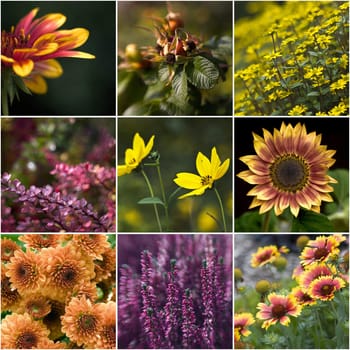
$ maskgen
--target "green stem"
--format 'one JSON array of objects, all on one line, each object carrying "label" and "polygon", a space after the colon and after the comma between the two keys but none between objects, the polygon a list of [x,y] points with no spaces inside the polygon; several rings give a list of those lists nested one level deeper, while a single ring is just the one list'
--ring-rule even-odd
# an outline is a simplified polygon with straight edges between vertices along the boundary
[{"label": "green stem", "polygon": [[[142,168],[141,172],[145,180],[149,190],[151,197],[154,198],[154,193],[150,182],[146,174]],[[162,228],[160,220],[158,211],[157,206],[156,204],[153,204],[156,217],[160,233],[161,231],[162,233]]]},{"label": "green stem", "polygon": [[262,226],[262,232],[268,232],[269,225],[270,219],[270,211],[268,211],[264,216],[264,218]]},{"label": "green stem", "polygon": [[214,186],[214,190],[216,194],[219,204],[221,212],[223,222],[224,232],[227,232],[227,229],[225,217],[224,210],[221,198],[219,193],[217,189]]},{"label": "green stem", "polygon": [[168,206],[165,193],[162,177],[160,168],[160,164],[158,160],[156,163],[157,167],[157,171],[159,179],[161,189],[162,197],[164,205],[166,220],[166,224],[167,232],[169,229],[169,219],[168,210]]}]

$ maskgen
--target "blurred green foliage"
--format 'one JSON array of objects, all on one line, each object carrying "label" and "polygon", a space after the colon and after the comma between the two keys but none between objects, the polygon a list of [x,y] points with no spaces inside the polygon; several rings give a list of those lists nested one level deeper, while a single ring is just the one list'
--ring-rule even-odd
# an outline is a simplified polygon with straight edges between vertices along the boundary
[{"label": "blurred green foliage", "polygon": [[89,38],[85,44],[76,50],[88,52],[96,56],[95,60],[87,60],[71,58],[58,59],[63,68],[64,72],[60,78],[47,80],[48,86],[48,91],[46,95],[31,95],[20,94],[20,101],[15,100],[10,112],[11,115],[115,115],[116,104],[115,100],[116,60],[115,29],[116,25],[115,12],[115,2],[111,1],[1,1],[2,19],[2,29],[8,31],[19,22],[19,20],[36,7],[40,8],[37,18],[50,13],[61,13],[67,17],[66,23],[60,29],[69,29],[80,27],[88,29],[90,33]]},{"label": "blurred green foliage", "polygon": [[[197,173],[195,162],[199,151],[210,158],[211,147],[216,146],[219,157],[223,161],[227,158],[231,159],[229,171],[220,179],[215,184],[222,198],[229,232],[232,228],[232,118],[226,118],[146,118],[124,118],[118,120],[118,164],[124,164],[125,149],[132,147],[133,135],[138,131],[147,144],[151,136],[155,135],[153,150],[160,152],[160,163],[165,190],[167,198],[179,188],[173,181],[177,172],[188,172]],[[141,199],[150,195],[141,174],[134,171],[132,173],[118,178],[118,231],[123,232],[133,231],[142,232],[152,231],[157,227],[154,214],[153,206],[136,204]],[[183,190],[176,193],[169,205],[170,231],[182,232],[191,231],[221,231],[211,214],[221,222],[220,210],[214,191],[207,190],[203,195],[180,200],[176,198],[187,191]],[[146,167],[145,170],[150,178],[157,196],[161,198],[156,169],[151,167]],[[159,206],[159,214],[164,217],[163,208]]]}]

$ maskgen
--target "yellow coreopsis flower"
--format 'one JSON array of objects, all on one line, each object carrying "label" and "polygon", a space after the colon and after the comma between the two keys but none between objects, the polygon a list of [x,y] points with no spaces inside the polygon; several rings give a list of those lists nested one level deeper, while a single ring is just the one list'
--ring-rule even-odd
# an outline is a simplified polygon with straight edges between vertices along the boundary
[{"label": "yellow coreopsis flower", "polygon": [[177,173],[174,181],[177,185],[186,189],[194,190],[181,196],[178,198],[180,199],[196,195],[202,195],[206,189],[213,187],[215,181],[223,177],[229,168],[230,160],[228,157],[222,164],[215,147],[213,147],[211,151],[211,158],[210,160],[203,154],[199,151],[196,160],[196,167],[199,175],[185,172]]},{"label": "yellow coreopsis flower", "polygon": [[150,152],[153,146],[155,136],[153,134],[146,146],[143,138],[136,132],[133,139],[133,148],[128,148],[125,152],[125,165],[118,165],[118,176],[120,176],[131,173],[131,171],[135,169],[140,165],[142,161]]}]

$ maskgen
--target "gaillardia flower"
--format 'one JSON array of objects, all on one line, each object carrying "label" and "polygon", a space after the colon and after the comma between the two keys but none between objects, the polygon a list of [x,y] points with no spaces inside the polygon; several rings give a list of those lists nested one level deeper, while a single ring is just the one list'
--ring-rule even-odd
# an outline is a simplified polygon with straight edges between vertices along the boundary
[{"label": "gaillardia flower", "polygon": [[243,312],[245,313],[239,313],[234,315],[234,317],[235,341],[239,341],[242,335],[243,336],[248,336],[251,334],[251,330],[250,332],[247,327],[251,325],[256,322],[255,321],[253,315],[250,313]]},{"label": "gaillardia flower", "polygon": [[338,235],[332,235],[328,236],[319,236],[314,240],[310,240],[307,245],[303,250],[300,257],[302,265],[310,265],[310,264],[323,262],[336,255],[340,253],[338,247],[341,242],[345,240],[345,237]]},{"label": "gaillardia flower", "polygon": [[312,282],[309,289],[310,290],[310,294],[313,298],[318,299],[325,301],[332,300],[334,297],[334,293],[344,287],[345,287],[345,281],[339,277],[323,276],[321,276]]},{"label": "gaillardia flower", "polygon": [[322,135],[315,132],[307,133],[305,125],[298,124],[294,127],[290,124],[286,125],[283,121],[280,130],[275,129],[273,135],[263,128],[264,138],[253,133],[254,147],[257,154],[244,156],[239,159],[248,166],[249,170],[240,172],[237,176],[249,183],[256,186],[248,192],[247,196],[255,196],[249,208],[260,207],[259,212],[261,214],[266,212],[273,208],[276,215],[280,215],[288,206],[296,218],[301,207],[311,211],[320,212],[321,201],[332,202],[333,200],[329,193],[334,190],[328,183],[338,183],[335,179],[327,175],[327,171],[336,161],[331,157],[337,152],[333,150],[327,150],[327,146],[321,145]]},{"label": "gaillardia flower", "polygon": [[69,30],[56,30],[65,23],[66,17],[59,13],[54,13],[48,14],[35,20],[34,19],[40,8],[36,8],[31,11],[19,21],[16,27],[12,27],[10,32],[3,31],[1,34],[2,43],[1,48],[1,60],[2,66],[10,67],[16,75],[22,78],[25,84],[32,92],[40,94],[47,92],[47,86],[43,77],[48,78],[58,78],[63,72],[61,65],[54,59],[61,57],[70,57],[90,59],[96,58],[93,55],[83,52],[72,50],[83,45],[87,40],[89,35],[89,31],[83,28],[77,28]]},{"label": "gaillardia flower", "polygon": [[120,176],[131,173],[131,171],[135,170],[141,163],[144,158],[149,154],[153,146],[155,136],[153,134],[146,146],[142,137],[136,132],[133,139],[133,148],[128,148],[125,152],[125,165],[118,165],[118,176]]},{"label": "gaillardia flower", "polygon": [[185,172],[177,173],[174,182],[179,186],[193,191],[187,193],[179,197],[179,199],[185,198],[191,196],[198,195],[202,195],[206,189],[210,189],[214,186],[214,182],[224,176],[228,170],[230,162],[229,158],[222,163],[218,155],[215,147],[213,147],[211,151],[211,158],[210,160],[203,154],[199,151],[196,160],[196,167],[199,175]]},{"label": "gaillardia flower", "polygon": [[278,256],[279,257],[282,253],[286,253],[290,250],[284,246],[279,249],[274,245],[268,245],[270,246],[259,247],[257,251],[257,252],[252,254],[251,265],[254,268],[263,266],[263,265],[274,262]]},{"label": "gaillardia flower", "polygon": [[256,315],[257,318],[264,320],[262,327],[266,329],[270,327],[270,326],[279,322],[284,326],[288,326],[290,322],[289,316],[297,317],[301,312],[302,307],[298,304],[293,296],[289,295],[290,296],[279,295],[275,293],[270,293],[267,298],[270,304],[259,303],[257,307],[260,311]]}]

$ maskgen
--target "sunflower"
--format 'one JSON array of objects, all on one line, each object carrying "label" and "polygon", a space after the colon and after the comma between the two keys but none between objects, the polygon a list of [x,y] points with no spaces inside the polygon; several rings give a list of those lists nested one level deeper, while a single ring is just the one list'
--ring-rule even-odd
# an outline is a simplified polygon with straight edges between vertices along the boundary
[{"label": "sunflower", "polygon": [[52,247],[56,247],[59,243],[60,236],[57,234],[25,234],[21,236],[20,235],[19,240],[25,243],[28,248],[40,249],[45,248]]},{"label": "sunflower", "polygon": [[76,342],[79,346],[83,344],[87,346],[94,347],[99,338],[103,322],[105,309],[101,307],[101,304],[94,304],[84,296],[81,298],[72,298],[65,310],[65,314],[61,316],[62,326],[62,330],[72,341]]},{"label": "sunflower", "polygon": [[298,304],[295,298],[291,295],[286,296],[282,295],[279,295],[275,293],[270,293],[267,298],[270,304],[259,303],[257,307],[260,311],[256,315],[257,318],[265,320],[262,325],[262,328],[268,329],[270,326],[279,322],[284,326],[288,326],[290,322],[289,316],[297,317],[301,312],[302,307]]},{"label": "sunflower", "polygon": [[54,248],[45,248],[40,251],[41,263],[47,277],[47,282],[43,291],[44,295],[56,300],[63,302],[66,300],[67,293],[73,290],[75,286],[80,284],[84,281],[89,281],[95,277],[94,266],[92,260],[88,260],[83,258],[82,254],[69,244],[63,247],[61,246]]},{"label": "sunflower", "polygon": [[256,186],[248,192],[247,196],[255,196],[249,208],[260,207],[259,212],[261,214],[266,212],[273,208],[276,215],[280,215],[288,206],[293,215],[297,217],[301,207],[308,210],[320,212],[321,201],[332,202],[333,200],[330,194],[334,189],[328,183],[338,183],[335,179],[327,175],[327,171],[336,161],[331,157],[337,152],[333,150],[327,150],[327,146],[321,145],[322,135],[315,132],[307,133],[305,125],[297,124],[294,128],[290,123],[286,126],[283,121],[280,130],[275,129],[273,135],[263,128],[264,138],[253,133],[254,147],[257,154],[245,156],[238,158],[250,168],[236,175],[249,183]]},{"label": "sunflower", "polygon": [[7,263],[14,254],[15,251],[20,249],[20,248],[13,240],[5,238],[4,238],[2,239],[1,240],[1,261],[5,263]]},{"label": "sunflower", "polygon": [[17,308],[21,299],[21,297],[17,290],[18,289],[13,288],[10,281],[9,277],[6,276],[5,271],[5,267],[1,265],[1,310],[4,311],[10,310],[14,312]]},{"label": "sunflower", "polygon": [[116,302],[109,302],[107,303],[102,303],[100,304],[103,311],[104,318],[102,322],[102,327],[97,342],[97,348],[106,349],[116,349]]},{"label": "sunflower", "polygon": [[40,267],[38,256],[29,250],[25,252],[21,250],[16,250],[13,257],[12,257],[7,265],[7,269],[6,274],[9,277],[12,284],[18,291],[22,295],[34,292],[42,287],[45,277],[42,273]]},{"label": "sunflower", "polygon": [[309,288],[310,292],[310,294],[313,298],[318,299],[325,301],[332,300],[334,297],[334,293],[344,287],[345,287],[345,281],[339,277],[325,276],[321,276],[315,280],[311,283]]},{"label": "sunflower", "polygon": [[99,282],[110,277],[112,272],[115,271],[116,267],[116,250],[110,247],[106,249],[106,250],[102,255],[102,259],[100,260],[94,260],[96,277],[95,278],[95,282]]},{"label": "sunflower", "polygon": [[106,249],[110,247],[109,243],[105,234],[76,234],[78,235],[73,235],[72,244],[82,251],[87,255],[94,259],[102,260],[102,253],[104,253]]},{"label": "sunflower", "polygon": [[2,321],[1,334],[1,349],[30,349],[34,348],[41,349],[48,348],[43,346],[49,343],[48,334],[49,336],[49,330],[39,321],[34,321],[27,313],[23,314],[18,314],[14,313],[9,315]]}]

